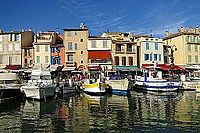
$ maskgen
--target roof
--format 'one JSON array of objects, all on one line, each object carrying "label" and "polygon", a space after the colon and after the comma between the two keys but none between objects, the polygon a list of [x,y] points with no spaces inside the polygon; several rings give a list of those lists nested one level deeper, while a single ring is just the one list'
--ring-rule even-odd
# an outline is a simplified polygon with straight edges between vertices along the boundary
[{"label": "roof", "polygon": [[107,37],[95,36],[89,36],[88,39],[91,40],[111,40],[111,37]]},{"label": "roof", "polygon": [[121,44],[125,44],[123,43],[128,44],[136,44],[136,42],[125,41],[123,40],[113,40],[114,43]]},{"label": "roof", "polygon": [[171,34],[169,35],[164,38],[164,40],[170,39],[176,37],[183,35],[200,35],[200,34],[196,33],[184,32],[177,32],[179,33]]},{"label": "roof", "polygon": [[74,28],[70,29],[62,29],[65,31],[87,31],[88,29],[87,28],[83,29],[79,28]]}]

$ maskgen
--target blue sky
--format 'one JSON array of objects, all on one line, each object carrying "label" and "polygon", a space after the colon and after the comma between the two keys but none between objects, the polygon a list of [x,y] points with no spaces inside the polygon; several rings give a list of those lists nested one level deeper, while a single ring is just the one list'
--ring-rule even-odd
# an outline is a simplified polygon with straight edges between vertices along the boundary
[{"label": "blue sky", "polygon": [[152,34],[155,36],[164,34],[167,29],[171,32],[175,32],[178,28],[182,26],[187,27],[192,26],[190,27],[200,26],[200,0],[1,0],[0,9],[0,29],[6,31],[26,29],[30,27],[35,31],[45,31],[49,30],[62,31],[63,28],[77,28],[82,20],[87,26],[91,33],[95,35],[103,32],[108,30],[113,31],[128,32],[137,33]]}]

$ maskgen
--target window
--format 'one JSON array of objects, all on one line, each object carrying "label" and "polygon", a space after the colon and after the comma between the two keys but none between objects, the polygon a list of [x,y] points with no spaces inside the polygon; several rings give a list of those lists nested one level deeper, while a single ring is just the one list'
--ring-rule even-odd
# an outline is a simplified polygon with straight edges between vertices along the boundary
[{"label": "window", "polygon": [[150,57],[150,61],[152,61],[153,60],[153,56],[151,52]]},{"label": "window", "polygon": [[195,55],[195,63],[196,63],[200,62],[198,60],[198,55]]},{"label": "window", "polygon": [[17,55],[15,58],[15,62],[18,63],[19,59],[19,57]]},{"label": "window", "polygon": [[9,41],[12,41],[12,34],[9,34]]},{"label": "window", "polygon": [[75,35],[77,35],[77,31],[75,31]]},{"label": "window", "polygon": [[159,43],[155,42],[155,50],[158,50],[158,44]]},{"label": "window", "polygon": [[40,52],[40,48],[39,45],[36,45],[36,52]]},{"label": "window", "polygon": [[73,55],[67,55],[67,61],[73,62]]},{"label": "window", "polygon": [[96,42],[97,41],[93,40],[91,42],[91,48],[96,48]]},{"label": "window", "polygon": [[157,54],[154,54],[154,61],[158,60],[157,59]]},{"label": "window", "polygon": [[83,42],[83,39],[80,39],[80,42]]},{"label": "window", "polygon": [[185,40],[187,41],[185,42],[189,42],[189,36],[186,36]]},{"label": "window", "polygon": [[0,43],[0,51],[3,51],[3,45],[4,44]]},{"label": "window", "polygon": [[127,44],[127,52],[132,52],[132,44]]},{"label": "window", "polygon": [[116,45],[116,50],[117,52],[121,52],[121,45]]},{"label": "window", "polygon": [[188,55],[188,63],[191,63],[192,59],[191,55]]},{"label": "window", "polygon": [[83,51],[81,51],[81,54],[83,54]]},{"label": "window", "polygon": [[45,63],[49,63],[49,56],[45,56]]},{"label": "window", "polygon": [[193,42],[196,42],[196,36],[193,36]]},{"label": "window", "polygon": [[107,41],[103,41],[103,48],[107,48],[108,46],[107,45]]},{"label": "window", "polygon": [[81,64],[83,64],[83,61],[81,61]]},{"label": "window", "polygon": [[37,56],[36,59],[36,63],[40,63],[40,56]]},{"label": "window", "polygon": [[15,51],[20,51],[20,44],[15,44]]},{"label": "window", "polygon": [[72,42],[68,42],[68,50],[72,50]]},{"label": "window", "polygon": [[194,37],[190,36],[190,42],[193,42],[193,38]]},{"label": "window", "polygon": [[188,52],[191,52],[191,45],[190,44],[186,47],[188,48]]},{"label": "window", "polygon": [[12,34],[12,40],[10,41],[15,41],[15,34]]},{"label": "window", "polygon": [[149,60],[149,54],[144,54],[144,58],[145,62],[147,60]]},{"label": "window", "polygon": [[75,44],[75,50],[79,49],[78,48],[78,46],[76,42]]},{"label": "window", "polygon": [[15,41],[19,41],[20,40],[20,36],[21,35],[17,34],[15,36]]},{"label": "window", "polygon": [[126,63],[126,57],[122,57],[122,65],[124,65],[125,67]]},{"label": "window", "polygon": [[195,52],[198,52],[198,45],[195,45]]},{"label": "window", "polygon": [[13,51],[13,46],[14,45],[10,44],[9,45],[8,51]]},{"label": "window", "polygon": [[48,50],[49,46],[47,45],[45,45],[45,52],[46,52],[50,51]]},{"label": "window", "polygon": [[129,57],[129,64],[130,66],[133,65],[133,57]]},{"label": "window", "polygon": [[9,65],[12,65],[12,57],[9,57]]},{"label": "window", "polygon": [[149,50],[149,42],[146,42],[146,50]]},{"label": "window", "polygon": [[67,36],[69,37],[73,36],[72,35],[71,31],[67,31]]},{"label": "window", "polygon": [[119,58],[120,57],[116,56],[114,58],[114,63],[115,65],[119,65]]},{"label": "window", "polygon": [[161,54],[159,54],[159,61],[161,61]]},{"label": "window", "polygon": [[51,53],[55,53],[55,48],[51,48]]}]

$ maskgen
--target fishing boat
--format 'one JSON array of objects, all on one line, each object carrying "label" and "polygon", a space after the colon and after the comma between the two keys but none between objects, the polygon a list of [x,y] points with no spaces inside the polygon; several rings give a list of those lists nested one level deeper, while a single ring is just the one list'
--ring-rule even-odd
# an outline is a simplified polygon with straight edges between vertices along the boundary
[{"label": "fishing boat", "polygon": [[107,83],[110,87],[112,91],[112,94],[121,95],[127,95],[130,91],[131,85],[131,81],[127,78],[126,78],[121,75],[113,75],[115,76],[111,76],[107,81],[106,79],[106,85]]},{"label": "fishing boat", "polygon": [[88,79],[84,81],[81,87],[84,93],[85,92],[86,94],[95,95],[102,95],[106,94],[106,92],[107,84],[105,82],[101,82],[98,80],[95,82],[91,82],[93,81]]},{"label": "fishing boat", "polygon": [[26,98],[30,98],[38,100],[42,100],[42,99],[46,100],[46,98],[51,97],[53,97],[55,95],[56,85],[51,78],[51,76],[50,71],[46,70],[38,69],[33,69],[31,73],[31,78],[26,85],[25,85],[21,87],[21,91],[23,91],[26,97]]},{"label": "fishing boat", "polygon": [[149,67],[151,68],[146,68],[146,70],[144,70],[143,75],[136,75],[135,78],[135,82],[134,87],[137,89],[149,91],[157,91],[164,92],[173,91],[177,91],[181,86],[181,82],[179,80],[175,80],[171,79],[170,80],[162,78],[162,71],[157,70],[153,67]]},{"label": "fishing boat", "polygon": [[22,94],[20,90],[21,85],[21,81],[19,77],[16,73],[6,72],[2,72],[4,73],[0,73],[0,103],[5,102],[12,99],[17,99],[21,98]]}]

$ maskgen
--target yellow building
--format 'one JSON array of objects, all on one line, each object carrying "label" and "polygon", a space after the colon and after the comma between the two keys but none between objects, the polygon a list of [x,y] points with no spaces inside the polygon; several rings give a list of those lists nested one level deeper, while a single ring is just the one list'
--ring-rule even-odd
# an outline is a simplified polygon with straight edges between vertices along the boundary
[{"label": "yellow building", "polygon": [[[31,67],[33,64],[33,52],[31,52],[32,50],[33,37],[33,33],[30,29],[29,31],[17,31],[5,32],[1,31],[0,34],[0,68],[5,68],[6,65],[16,65],[24,67]],[[26,56],[25,57],[25,52],[27,52]],[[27,56],[28,55],[30,56]]]},{"label": "yellow building", "polygon": [[133,41],[132,34],[130,33],[111,32],[110,32],[106,32],[101,36],[107,36],[112,38],[112,52],[113,68],[115,70],[130,71],[135,69],[136,67],[137,69],[137,46],[135,42]]},{"label": "yellow building", "polygon": [[88,31],[87,27],[82,24],[81,23],[80,28],[70,29],[62,29],[64,30],[64,34],[63,43],[65,47],[65,54],[66,52],[65,59],[66,65],[65,69],[68,70],[74,70],[75,68],[86,69],[88,62],[87,42],[88,38]]},{"label": "yellow building", "polygon": [[[98,75],[99,71],[105,72],[112,69],[112,57],[111,55],[112,41],[110,37],[104,37],[94,36],[90,36],[88,39],[88,70],[92,76],[92,73]],[[95,77],[97,77],[96,75]]]},{"label": "yellow building", "polygon": [[55,44],[56,40],[56,33],[54,32],[41,32],[37,34],[36,39],[34,43],[34,53],[35,59],[34,57],[35,63],[36,64],[41,64],[50,65],[51,63],[51,53],[50,49],[52,44]]},{"label": "yellow building", "polygon": [[178,31],[177,33],[171,34],[168,32],[166,32],[166,36],[164,39],[167,45],[172,46],[174,53],[173,51],[174,64],[177,65],[183,66],[192,65],[199,65],[200,63],[200,53],[199,55],[200,47],[200,29],[198,28],[185,28],[181,27]]}]

